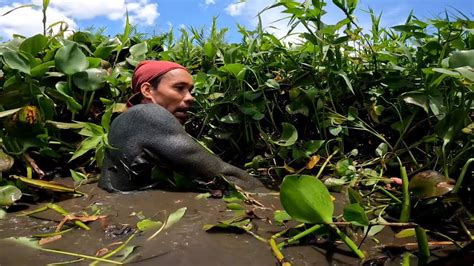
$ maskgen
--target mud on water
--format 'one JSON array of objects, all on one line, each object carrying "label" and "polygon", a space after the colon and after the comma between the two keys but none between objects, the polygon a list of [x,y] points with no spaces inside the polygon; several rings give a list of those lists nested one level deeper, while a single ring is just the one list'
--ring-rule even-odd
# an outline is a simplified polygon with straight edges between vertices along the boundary
[{"label": "mud on water", "polygon": [[[105,225],[97,221],[88,223],[92,230],[75,229],[63,235],[61,239],[45,245],[45,248],[55,249],[94,256],[98,250],[111,244],[126,240],[129,234],[128,229],[139,221],[138,214],[142,214],[148,218],[163,221],[166,216],[182,207],[188,207],[184,217],[176,224],[161,233],[150,241],[145,241],[154,231],[142,233],[133,239],[130,245],[138,246],[132,264],[141,265],[276,265],[277,261],[273,255],[269,245],[260,241],[248,234],[230,233],[209,233],[202,230],[203,224],[215,224],[220,220],[233,217],[233,212],[226,209],[226,204],[220,199],[195,199],[199,193],[156,190],[143,191],[126,194],[111,194],[99,189],[94,183],[79,188],[89,196],[64,200],[56,203],[71,212],[80,212],[86,209],[90,215],[92,208],[102,208],[107,216],[108,231],[104,232]],[[356,265],[361,262],[342,244],[317,244],[301,245],[284,248],[283,252],[288,260],[294,265]],[[0,221],[0,239],[53,232],[62,217],[50,210],[30,217],[17,216],[22,211],[8,213],[6,218]],[[41,265],[74,260],[74,257],[50,253],[26,247],[9,241],[0,240],[0,265]],[[255,213],[262,220],[254,220],[257,227],[256,233],[267,239],[284,228],[268,223],[273,217],[273,210],[282,209],[277,195],[262,195],[255,198],[271,210],[255,209]],[[389,260],[375,248],[373,240],[367,239],[362,246],[373,258],[382,257],[378,264],[400,265],[400,256],[395,256]],[[398,243],[390,229],[386,228],[376,237],[385,243]],[[337,194],[336,213],[341,213],[344,205],[344,195]],[[36,209],[43,204],[28,206],[28,210]],[[85,260],[75,264],[86,265],[91,262]]]}]

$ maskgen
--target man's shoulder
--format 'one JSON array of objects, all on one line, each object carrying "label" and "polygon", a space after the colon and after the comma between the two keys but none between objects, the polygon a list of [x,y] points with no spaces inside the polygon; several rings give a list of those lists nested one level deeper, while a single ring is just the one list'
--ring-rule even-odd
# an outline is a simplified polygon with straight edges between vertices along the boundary
[{"label": "man's shoulder", "polygon": [[161,112],[166,111],[163,107],[157,104],[150,103],[148,104],[140,104],[130,107],[124,114],[128,113],[131,114],[141,113],[156,112]]}]

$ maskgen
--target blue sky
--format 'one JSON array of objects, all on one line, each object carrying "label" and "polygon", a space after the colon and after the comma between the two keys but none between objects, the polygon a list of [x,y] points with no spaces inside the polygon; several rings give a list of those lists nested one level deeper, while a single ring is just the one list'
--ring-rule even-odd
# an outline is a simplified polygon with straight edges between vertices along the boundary
[{"label": "blue sky", "polygon": [[[250,29],[254,28],[257,22],[256,14],[265,7],[272,4],[275,0],[119,0],[52,0],[48,12],[48,23],[53,23],[61,20],[67,22],[71,30],[84,29],[91,26],[97,27],[106,27],[106,33],[112,36],[122,31],[124,23],[124,10],[128,9],[131,20],[140,32],[144,32],[150,34],[168,31],[171,26],[175,29],[192,26],[197,27],[206,27],[212,24],[212,16],[218,16],[218,27],[226,27],[230,29],[227,39],[231,41],[239,41],[236,24],[240,24]],[[374,9],[376,13],[382,12],[382,26],[391,26],[401,24],[412,9],[419,18],[432,18],[436,16],[444,16],[444,11],[455,15],[458,9],[473,20],[474,16],[474,0],[360,0],[356,14],[362,27],[368,27],[370,24],[368,15],[364,11],[370,7]],[[4,16],[0,16],[0,35],[3,40],[9,39],[14,33],[29,36],[41,32],[41,8],[23,8]],[[262,16],[263,24],[271,32],[279,37],[284,36],[287,30],[286,21],[273,22],[284,16],[278,8],[265,12]],[[42,0],[0,0],[0,15],[19,5],[30,4],[41,5]],[[329,1],[326,11],[329,13],[324,16],[324,22],[331,24],[336,22],[343,17],[342,13]]]}]

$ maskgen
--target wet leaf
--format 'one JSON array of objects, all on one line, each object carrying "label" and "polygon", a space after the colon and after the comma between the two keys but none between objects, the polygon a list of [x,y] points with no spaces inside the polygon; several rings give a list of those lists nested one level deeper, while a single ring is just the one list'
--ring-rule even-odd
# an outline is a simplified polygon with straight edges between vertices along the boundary
[{"label": "wet leaf", "polygon": [[140,231],[144,231],[158,227],[162,226],[164,224],[160,221],[155,221],[148,219],[143,219],[137,223],[137,227]]},{"label": "wet leaf", "polygon": [[279,140],[272,142],[275,144],[281,146],[290,146],[294,144],[297,141],[298,137],[298,133],[296,129],[292,124],[284,122],[283,124],[282,122],[283,131],[281,136]]},{"label": "wet leaf", "polygon": [[0,118],[6,117],[14,114],[21,110],[21,108],[15,108],[17,109],[13,109],[0,112]]},{"label": "wet leaf", "polygon": [[21,44],[19,48],[19,50],[23,51],[31,55],[31,56],[35,56],[46,47],[48,42],[48,38],[41,34],[38,34],[24,40]]},{"label": "wet leaf", "polygon": [[5,186],[0,186],[0,207],[9,206],[21,198],[22,194],[22,192],[16,187],[12,185],[7,185]]},{"label": "wet leaf", "polygon": [[275,221],[282,223],[286,221],[288,221],[292,219],[292,218],[286,211],[282,210],[276,210],[274,213],[274,217]]},{"label": "wet leaf", "polygon": [[344,208],[343,215],[344,219],[354,224],[354,225],[363,226],[367,226],[369,225],[369,221],[367,216],[364,210],[360,205],[359,203],[354,203]]},{"label": "wet leaf", "polygon": [[236,124],[241,123],[241,120],[240,115],[239,115],[236,113],[229,113],[229,114],[221,118],[220,121],[224,123],[231,124]]},{"label": "wet leaf", "polygon": [[339,176],[345,176],[349,175],[353,173],[353,169],[351,168],[352,164],[352,160],[345,158],[346,159],[342,159],[337,162],[335,167],[336,173]]},{"label": "wet leaf", "polygon": [[14,175],[11,176],[17,179],[18,179],[28,185],[43,189],[59,192],[67,192],[72,193],[85,194],[83,193],[72,188],[56,183],[42,180],[28,178]]},{"label": "wet leaf", "polygon": [[226,207],[228,208],[226,209],[235,210],[245,210],[245,209],[241,204],[237,203],[228,203]]},{"label": "wet leaf", "polygon": [[80,182],[86,180],[87,180],[87,176],[80,172],[75,171],[70,169],[70,173],[72,178],[75,182]]},{"label": "wet leaf", "polygon": [[313,169],[320,160],[320,156],[318,155],[313,155],[307,163],[306,165],[306,169],[310,170]]},{"label": "wet leaf", "polygon": [[81,72],[79,72],[73,75],[73,78],[74,84],[82,90],[87,91],[94,91],[99,89],[102,88],[105,82],[106,71],[102,69],[95,68],[91,68]]},{"label": "wet leaf", "polygon": [[388,145],[386,143],[382,142],[383,143],[380,143],[376,149],[376,151],[375,152],[378,157],[382,157],[383,156],[387,153],[388,149]]},{"label": "wet leaf", "polygon": [[347,195],[350,203],[352,204],[359,203],[357,204],[361,204],[363,203],[363,199],[359,192],[350,187],[348,187],[347,190]]},{"label": "wet leaf", "polygon": [[24,245],[31,248],[37,249],[41,249],[43,248],[39,245],[37,240],[33,238],[27,237],[11,237],[4,239],[10,241],[23,245]]},{"label": "wet leaf", "polygon": [[40,239],[38,242],[39,245],[42,246],[58,240],[62,238],[62,235],[55,235],[53,236],[45,237]]},{"label": "wet leaf", "polygon": [[416,235],[415,230],[414,228],[407,228],[409,229],[404,229],[396,234],[395,237],[397,238],[401,238],[414,237]]},{"label": "wet leaf", "polygon": [[196,196],[195,199],[204,199],[208,198],[212,196],[212,194],[208,192],[204,193],[202,193]]},{"label": "wet leaf", "polygon": [[169,228],[180,220],[184,215],[187,209],[186,207],[183,207],[170,214],[166,222],[166,224],[164,227],[164,229],[168,229]]},{"label": "wet leaf", "polygon": [[79,72],[86,70],[89,64],[88,60],[77,44],[78,43],[68,42],[64,47],[59,48],[55,55],[55,64],[58,69],[64,73],[68,75],[72,75]]},{"label": "wet leaf", "polygon": [[329,193],[327,189],[321,181],[310,175],[289,175],[284,178],[281,186],[280,195],[280,200],[286,212],[294,218],[295,220],[306,223],[331,223],[334,206]]},{"label": "wet leaf", "polygon": [[474,50],[465,50],[463,51],[457,51],[452,54],[449,58],[449,66],[452,68],[462,67],[465,66],[469,66],[474,68]]},{"label": "wet leaf", "polygon": [[14,163],[14,158],[8,154],[6,153],[0,148],[0,173],[3,172],[7,172],[10,170]]},{"label": "wet leaf", "polygon": [[31,70],[31,67],[27,59],[26,59],[17,52],[15,51],[8,51],[3,53],[3,57],[6,65],[10,68],[13,69],[18,70],[29,75]]}]

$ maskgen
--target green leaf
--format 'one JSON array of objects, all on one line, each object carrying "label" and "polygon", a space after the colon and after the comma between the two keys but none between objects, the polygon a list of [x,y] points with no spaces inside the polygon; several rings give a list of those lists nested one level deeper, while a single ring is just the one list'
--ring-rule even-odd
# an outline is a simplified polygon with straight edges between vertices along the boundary
[{"label": "green leaf", "polygon": [[73,42],[68,42],[66,45],[58,49],[55,55],[55,64],[58,69],[67,75],[72,75],[79,72],[84,71],[88,68],[89,63],[86,57],[77,44]]},{"label": "green leaf", "polygon": [[13,51],[7,51],[3,53],[3,58],[5,63],[9,68],[13,69],[18,70],[29,75],[31,70],[31,67],[28,60],[18,53],[19,52]]},{"label": "green leaf", "polygon": [[350,203],[352,204],[359,203],[357,204],[361,204],[363,203],[363,199],[359,192],[350,187],[348,187],[347,190],[347,195]]},{"label": "green leaf", "polygon": [[17,109],[13,109],[0,112],[0,118],[6,117],[12,115],[16,113],[23,108],[15,108]]},{"label": "green leaf", "polygon": [[234,63],[232,64],[227,64],[219,68],[219,70],[227,73],[231,74],[239,80],[243,80],[243,79],[245,75],[246,69],[244,65],[238,63]]},{"label": "green leaf", "polygon": [[464,51],[457,51],[452,54],[449,58],[449,66],[452,68],[456,68],[460,67],[469,66],[474,68],[474,50],[466,50]]},{"label": "green leaf", "polygon": [[70,159],[69,162],[83,155],[87,152],[91,150],[93,150],[98,146],[101,141],[101,136],[94,136],[86,139],[82,142],[78,150],[75,151],[73,155]]},{"label": "green leaf", "polygon": [[369,221],[367,216],[364,210],[360,205],[359,203],[354,203],[344,208],[343,215],[344,219],[354,224],[354,225],[363,226],[367,226],[369,225]]},{"label": "green leaf", "polygon": [[274,213],[274,220],[278,222],[283,223],[283,222],[291,220],[292,218],[286,211],[282,210],[276,210]]},{"label": "green leaf", "polygon": [[36,66],[31,69],[31,76],[34,77],[40,77],[46,74],[46,72],[50,70],[51,68],[55,66],[55,62],[53,60],[42,63]]},{"label": "green leaf", "polygon": [[353,173],[353,169],[351,168],[352,164],[352,160],[348,159],[349,158],[345,158],[343,159],[342,159],[337,162],[335,167],[336,173],[339,176],[345,176],[349,175]]},{"label": "green leaf", "polygon": [[233,210],[245,210],[245,209],[241,204],[237,203],[228,203],[226,207],[228,208],[226,209]]},{"label": "green leaf", "polygon": [[48,42],[48,38],[41,34],[37,34],[27,39],[22,42],[19,48],[19,50],[27,53],[31,55],[31,56],[35,56],[40,52],[47,46]]},{"label": "green leaf", "polygon": [[99,44],[94,52],[94,56],[105,60],[109,57],[114,50],[115,49],[121,45],[121,41],[116,37],[115,38],[107,40],[105,40],[100,44]]},{"label": "green leaf", "polygon": [[342,71],[338,72],[337,74],[343,78],[350,91],[355,95],[353,88],[349,79],[350,78],[348,78],[346,73]]},{"label": "green leaf", "polygon": [[37,249],[42,249],[42,247],[38,244],[38,240],[34,239],[36,238],[24,237],[11,237],[4,239],[10,241],[32,248]]},{"label": "green leaf", "polygon": [[322,182],[313,176],[307,175],[289,175],[284,178],[281,186],[280,195],[280,200],[286,212],[297,221],[307,223],[332,223],[332,217],[334,209],[334,206],[329,192]]},{"label": "green leaf", "polygon": [[72,179],[76,182],[80,182],[84,180],[87,180],[87,177],[82,173],[75,171],[71,169],[70,168],[70,172]]},{"label": "green leaf", "polygon": [[473,67],[469,67],[465,66],[466,67],[461,67],[454,69],[458,72],[465,78],[469,79],[470,81],[474,82],[474,69]]},{"label": "green leaf", "polygon": [[0,186],[0,205],[1,207],[13,205],[12,204],[21,198],[22,194],[22,192],[16,187],[12,185],[8,185],[4,186]]},{"label": "green leaf", "polygon": [[81,104],[78,103],[74,98],[69,95],[68,94],[68,87],[66,82],[61,81],[57,83],[56,83],[55,87],[56,89],[64,99],[66,101],[68,109],[73,112],[77,112],[81,110],[82,108]]},{"label": "green leaf", "polygon": [[294,145],[298,138],[298,133],[296,129],[293,125],[289,123],[283,122],[282,124],[283,130],[282,134],[279,140],[273,141],[274,144],[281,146],[290,146]]},{"label": "green leaf", "polygon": [[221,118],[220,121],[224,123],[231,124],[236,124],[241,123],[240,115],[236,113],[229,113],[229,114]]},{"label": "green leaf", "polygon": [[134,45],[130,48],[130,53],[133,58],[137,60],[141,60],[145,59],[145,56],[148,51],[148,46],[146,42],[142,42]]},{"label": "green leaf", "polygon": [[102,88],[104,83],[105,83],[105,77],[107,73],[105,70],[96,68],[92,68],[81,72],[79,72],[73,75],[73,80],[75,85],[81,89],[85,91],[93,91]]},{"label": "green leaf", "polygon": [[443,141],[443,146],[445,146],[455,138],[456,134],[460,133],[464,126],[464,122],[466,117],[466,112],[461,108],[459,108],[449,113],[435,125],[435,132]]},{"label": "green leaf", "polygon": [[48,120],[48,121],[45,122],[48,124],[50,124],[59,129],[80,129],[84,127],[86,125],[79,123],[70,123],[60,122]]},{"label": "green leaf", "polygon": [[406,93],[402,95],[402,98],[406,103],[416,105],[423,108],[423,110],[427,113],[429,113],[429,102],[428,95],[425,93],[421,92],[409,92],[411,93]]},{"label": "green leaf", "polygon": [[77,191],[73,188],[68,187],[57,183],[41,180],[28,178],[25,177],[12,175],[13,178],[18,179],[24,183],[31,186],[43,189],[59,192],[64,192],[77,193],[84,194],[78,191]]},{"label": "green leaf", "polygon": [[160,221],[155,221],[148,219],[143,219],[136,224],[138,229],[141,231],[144,231],[162,226],[163,223]]},{"label": "green leaf", "polygon": [[184,215],[187,209],[186,207],[183,207],[170,214],[166,222],[166,224],[164,227],[164,229],[168,229],[169,228],[180,220]]},{"label": "green leaf", "polygon": [[416,235],[415,230],[414,228],[407,228],[409,229],[404,229],[399,232],[396,234],[395,235],[396,238],[401,238],[414,237]]},{"label": "green leaf", "polygon": [[388,151],[388,145],[386,143],[382,142],[383,143],[380,143],[376,149],[376,151],[375,152],[378,157],[381,157],[385,155]]}]

